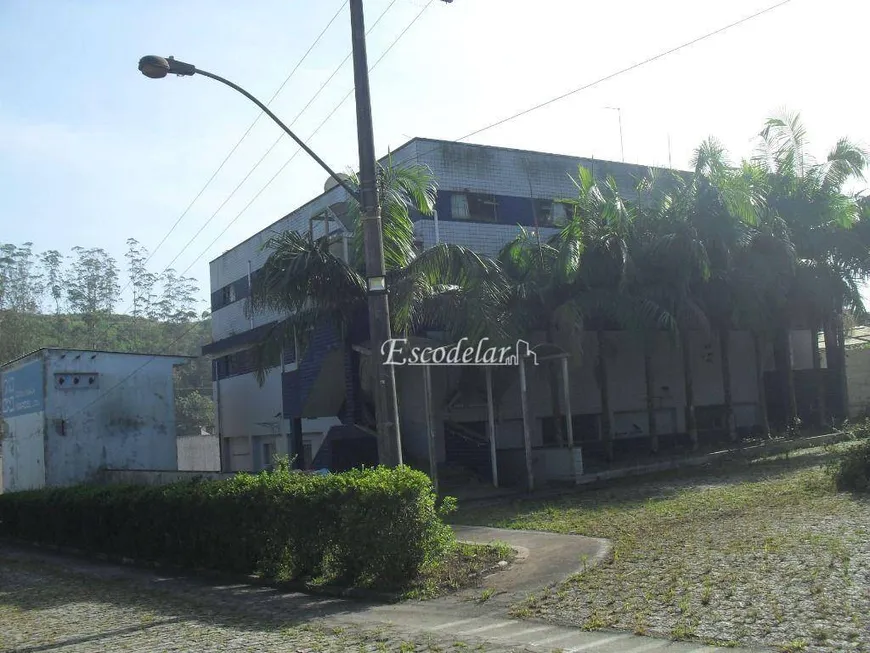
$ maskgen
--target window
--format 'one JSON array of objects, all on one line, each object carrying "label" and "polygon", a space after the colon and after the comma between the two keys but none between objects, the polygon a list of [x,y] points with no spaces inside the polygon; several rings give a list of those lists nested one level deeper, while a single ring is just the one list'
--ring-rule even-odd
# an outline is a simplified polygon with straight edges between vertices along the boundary
[{"label": "window", "polygon": [[543,227],[554,226],[563,226],[568,220],[571,214],[571,210],[570,206],[562,202],[556,202],[549,200],[539,199],[535,201],[535,209],[538,225]]},{"label": "window", "polygon": [[451,196],[451,208],[453,220],[469,220],[483,222],[498,222],[498,213],[497,209],[498,203],[494,195],[477,193],[453,193]]},{"label": "window", "polygon": [[568,204],[560,202],[555,202],[553,206],[552,216],[551,220],[553,225],[558,226],[564,225],[570,219],[572,212]]},{"label": "window", "polygon": [[454,219],[468,219],[470,216],[468,199],[467,195],[460,193],[454,193],[451,197],[451,203],[452,215]]},{"label": "window", "polygon": [[221,302],[222,306],[225,306],[235,302],[236,300],[236,293],[234,284],[229,284],[221,289]]},{"label": "window", "polygon": [[274,464],[275,451],[276,451],[274,442],[266,442],[262,444],[262,456],[263,454],[262,463],[263,469],[272,471]]},{"label": "window", "polygon": [[471,220],[489,222],[498,222],[497,202],[494,196],[490,195],[476,194],[471,194],[468,196],[469,216]]}]

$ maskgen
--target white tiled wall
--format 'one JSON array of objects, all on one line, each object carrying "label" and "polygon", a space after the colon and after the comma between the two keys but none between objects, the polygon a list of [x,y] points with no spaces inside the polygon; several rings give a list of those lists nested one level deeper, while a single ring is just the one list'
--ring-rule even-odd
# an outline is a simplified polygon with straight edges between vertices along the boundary
[{"label": "white tiled wall", "polygon": [[429,166],[438,180],[439,188],[525,197],[527,196],[550,199],[576,197],[577,191],[570,177],[576,177],[579,164],[592,170],[599,179],[613,175],[625,195],[648,170],[646,166],[610,162],[584,158],[457,143],[449,143],[419,139],[414,144],[416,160]]},{"label": "white tiled wall", "polygon": [[[520,227],[516,225],[475,223],[471,222],[439,221],[439,234],[440,242],[466,246],[479,253],[491,256],[497,255],[500,249],[520,233]],[[422,219],[415,224],[415,236],[423,242],[424,247],[428,248],[436,244],[434,219]],[[542,228],[541,232],[542,238],[546,239],[553,234],[558,233],[558,229]]]},{"label": "white tiled wall", "polygon": [[214,340],[218,341],[231,335],[250,330],[250,320],[245,314],[245,301],[238,301],[234,303],[219,309],[212,314],[212,335]]},{"label": "white tiled wall", "polygon": [[[573,157],[465,144],[417,139],[391,153],[393,165],[416,161],[430,166],[441,189],[552,199],[572,197],[577,193],[570,176],[576,176],[578,165],[592,168],[599,179],[613,173],[626,194],[647,171],[644,167]],[[311,201],[211,262],[211,288],[212,292],[247,275],[249,261],[253,270],[260,268],[270,253],[261,247],[273,235],[285,230],[308,231],[310,219],[328,206],[347,199],[346,191],[337,187]],[[439,224],[440,241],[464,245],[484,254],[496,255],[500,248],[520,232],[517,225],[449,221],[441,220]],[[216,310],[213,317],[213,338],[218,340],[232,333],[250,329],[250,323],[244,316],[243,302]],[[415,225],[415,233],[427,248],[435,244],[434,221],[422,220]],[[255,326],[268,322],[277,316],[263,316],[255,317]],[[556,229],[541,229],[544,236],[556,233]]]}]

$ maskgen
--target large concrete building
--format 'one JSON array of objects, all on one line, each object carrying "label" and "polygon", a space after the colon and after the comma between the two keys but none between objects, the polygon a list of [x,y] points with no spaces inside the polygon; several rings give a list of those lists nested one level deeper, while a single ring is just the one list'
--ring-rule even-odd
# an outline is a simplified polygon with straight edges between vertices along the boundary
[{"label": "large concrete building", "polygon": [[188,357],[159,356],[84,350],[42,349],[0,366],[0,427],[0,491],[15,491],[69,485],[90,480],[101,469],[176,470],[176,439],[172,366],[188,362]]},{"label": "large concrete building", "polygon": [[[351,334],[352,346],[342,342],[328,329],[317,330],[302,361],[288,346],[280,366],[259,386],[253,373],[250,348],[281,315],[250,315],[245,311],[252,278],[270,254],[261,247],[274,233],[289,230],[314,234],[348,234],[342,218],[347,197],[345,190],[327,185],[327,191],[210,262],[213,343],[203,350],[214,357],[214,388],[224,470],[262,470],[276,453],[294,453],[293,432],[303,437],[297,445],[307,464],[338,464],[330,450],[330,440],[348,437],[361,412],[360,388],[367,385],[364,335]],[[580,165],[591,169],[598,180],[611,176],[628,196],[648,170],[642,166],[511,149],[415,138],[391,153],[394,166],[409,162],[428,165],[437,179],[438,191],[435,216],[414,216],[417,246],[423,250],[439,242],[461,244],[490,256],[518,234],[520,227],[539,228],[544,236],[555,232],[552,225],[566,209],[558,200],[577,196],[572,178]],[[610,421],[616,438],[628,438],[644,434],[647,427],[642,347],[635,333],[609,332],[601,344],[594,333],[585,334],[582,358],[571,360],[571,405],[580,441],[600,438],[601,401],[593,366],[599,346],[605,346],[609,363]],[[438,461],[485,459],[479,468],[486,468],[487,447],[474,440],[486,420],[486,403],[479,398],[456,400],[461,370],[443,368],[433,375]],[[723,395],[718,345],[697,332],[690,337],[696,401],[702,428],[721,426]],[[682,372],[676,347],[663,334],[653,360],[657,389],[654,400],[661,432],[685,431]],[[749,428],[758,421],[758,391],[752,342],[747,333],[735,333],[732,340],[733,393],[738,427]],[[420,371],[412,368],[397,371],[404,446],[410,455],[425,459],[427,444]],[[507,470],[512,469],[523,446],[518,383],[508,375],[498,390],[498,460]],[[552,405],[543,365],[531,377],[532,443],[542,462],[552,441]],[[812,365],[809,331],[792,333],[792,357],[796,370]],[[337,243],[334,251],[346,254],[346,246]],[[772,368],[772,354],[768,352],[765,367]]]}]

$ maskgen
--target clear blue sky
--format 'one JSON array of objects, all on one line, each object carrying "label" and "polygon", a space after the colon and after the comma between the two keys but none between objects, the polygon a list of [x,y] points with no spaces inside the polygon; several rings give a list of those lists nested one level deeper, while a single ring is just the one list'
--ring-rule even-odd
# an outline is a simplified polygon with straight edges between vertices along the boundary
[{"label": "clear blue sky", "polygon": [[[134,237],[153,250],[257,114],[257,109],[229,89],[204,78],[145,79],[135,68],[142,54],[172,55],[232,79],[268,100],[340,5],[343,0],[259,0],[247,3],[225,0],[122,2],[115,0],[1,0],[0,9],[0,242],[33,242],[36,250],[68,250],[75,245],[104,247],[122,261],[126,238]],[[476,142],[619,160],[620,150],[617,114],[603,107],[621,106],[627,161],[665,166],[670,156],[674,166],[687,166],[693,148],[708,134],[721,138],[736,159],[751,154],[751,139],[766,118],[784,106],[802,112],[816,153],[821,156],[841,134],[868,143],[870,130],[862,97],[870,9],[853,0],[797,0],[745,25],[471,139]],[[450,5],[435,0],[371,76],[378,153],[416,136],[452,139],[766,7],[775,0],[735,0],[724,2],[616,0],[592,4],[575,0],[456,0]],[[205,296],[208,288],[208,261],[320,192],[326,175],[300,154],[211,248],[207,247],[296,150],[286,137],[187,249],[183,248],[279,135],[279,129],[263,118],[153,259],[158,270],[178,256],[173,266],[197,278]],[[349,18],[345,10],[273,104],[274,111],[291,121],[349,51]],[[352,98],[311,141],[312,148],[339,171],[357,163]],[[369,62],[374,61],[426,4],[428,0],[396,0],[369,38]],[[353,85],[349,62],[294,126],[303,137],[309,135]],[[393,0],[365,0],[369,26]]]}]

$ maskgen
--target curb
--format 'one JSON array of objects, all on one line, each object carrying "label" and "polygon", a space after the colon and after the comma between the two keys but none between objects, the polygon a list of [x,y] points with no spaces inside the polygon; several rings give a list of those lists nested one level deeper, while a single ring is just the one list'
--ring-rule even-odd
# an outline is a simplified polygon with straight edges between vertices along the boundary
[{"label": "curb", "polygon": [[737,448],[718,451],[685,458],[665,460],[658,462],[582,475],[575,484],[567,484],[557,487],[543,488],[530,493],[522,490],[502,491],[489,496],[460,499],[462,506],[474,505],[479,507],[511,500],[542,499],[572,494],[578,490],[594,489],[607,486],[607,482],[625,478],[640,477],[661,472],[701,466],[719,462],[727,462],[744,459],[754,455],[763,454],[775,455],[798,450],[840,443],[853,439],[848,433],[838,431],[831,433],[794,439],[781,438]]},{"label": "curb", "polygon": [[254,575],[238,574],[209,569],[192,568],[149,561],[136,560],[126,557],[86,551],[71,547],[35,542],[2,536],[0,542],[21,548],[35,549],[87,560],[112,563],[145,570],[163,570],[227,584],[242,584],[260,587],[271,587],[279,590],[360,601],[393,604],[402,601],[402,594],[398,592],[387,592],[362,588],[334,586],[311,586],[301,581],[278,581]]}]

